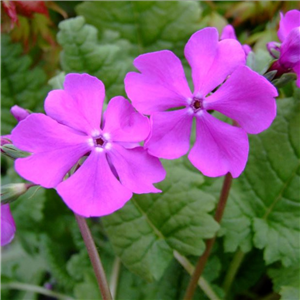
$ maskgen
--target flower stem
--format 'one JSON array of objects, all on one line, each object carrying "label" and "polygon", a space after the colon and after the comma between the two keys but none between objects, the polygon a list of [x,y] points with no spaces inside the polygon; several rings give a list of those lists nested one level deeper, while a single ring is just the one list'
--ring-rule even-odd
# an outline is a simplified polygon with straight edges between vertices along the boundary
[{"label": "flower stem", "polygon": [[241,264],[245,256],[245,252],[244,254],[241,250],[238,250],[235,254],[231,262],[227,273],[224,280],[223,287],[225,294],[226,296],[230,290],[231,287],[234,279]]},{"label": "flower stem", "polygon": [[[196,289],[198,281],[201,276],[212,249],[216,238],[216,234],[214,237],[206,241],[206,248],[202,256],[200,256],[188,286],[184,299],[186,300],[190,300],[192,299]],[[230,190],[232,181],[232,177],[230,173],[227,173],[224,179],[223,185],[218,204],[215,215],[215,220],[219,223],[221,221]]]},{"label": "flower stem", "polygon": [[97,250],[92,236],[88,226],[86,222],[85,218],[82,217],[76,214],[75,215],[76,219],[81,232],[83,238],[90,258],[97,280],[103,300],[112,300],[112,298],[108,285],[106,277],[105,272],[102,265],[99,254]]}]

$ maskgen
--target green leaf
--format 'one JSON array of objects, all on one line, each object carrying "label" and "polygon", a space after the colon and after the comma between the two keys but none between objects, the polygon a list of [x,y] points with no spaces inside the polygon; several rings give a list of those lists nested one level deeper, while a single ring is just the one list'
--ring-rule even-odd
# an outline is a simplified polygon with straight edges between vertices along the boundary
[{"label": "green leaf", "polygon": [[63,85],[65,78],[65,74],[64,72],[60,72],[60,73],[53,77],[48,81],[48,84],[52,87],[53,91],[55,89],[63,89]]},{"label": "green leaf", "polygon": [[250,150],[249,159],[246,169],[240,178],[236,180],[233,187],[234,191],[230,197],[222,223],[223,233],[225,232],[225,251],[234,251],[239,247],[244,251],[250,251],[252,242],[258,248],[264,250],[264,258],[267,264],[280,260],[285,267],[294,264],[299,264],[299,245],[298,241],[299,235],[299,219],[300,215],[299,204],[299,181],[300,175],[299,164],[300,142],[299,144],[300,116],[299,101],[292,98],[278,100],[278,115],[270,128],[261,134],[250,137]]},{"label": "green leaf", "polygon": [[252,51],[248,54],[247,59],[247,65],[253,70],[259,73],[259,74],[263,74],[267,71],[269,67],[271,62],[273,59],[270,55],[266,50],[259,49],[255,52]]},{"label": "green leaf", "polygon": [[106,89],[106,94],[108,98],[118,95],[125,95],[123,84],[123,81],[126,73],[133,68],[132,63],[133,58],[127,55],[127,51],[130,47],[129,43],[122,43],[122,45],[105,43],[100,43],[97,36],[98,32],[96,28],[90,25],[85,24],[85,21],[83,17],[77,17],[77,18],[65,20],[58,25],[60,30],[57,36],[58,43],[62,46],[63,49],[61,53],[61,64],[62,68],[65,73],[75,72],[80,73],[89,73],[89,74],[97,77],[104,82]]},{"label": "green leaf", "polygon": [[39,225],[43,218],[43,212],[45,200],[45,190],[40,187],[32,187],[23,195],[18,198],[18,200],[11,203],[11,210],[15,220],[18,230],[28,230],[37,232],[39,229]]},{"label": "green leaf", "polygon": [[72,256],[68,261],[66,266],[67,268],[68,273],[76,280],[81,281],[79,280],[83,280],[84,273],[81,271],[91,267],[91,264],[89,260],[88,254],[85,248],[83,250],[76,254],[72,255]]},{"label": "green leaf", "polygon": [[[16,236],[12,242],[8,247],[1,248],[1,280],[3,284],[3,277],[5,282],[14,281],[18,281],[24,283],[28,283],[38,285],[40,285],[43,279],[44,275],[47,270],[47,263],[40,254],[36,254],[33,256],[24,251],[23,243],[20,243],[19,236]],[[2,299],[18,299],[22,300],[31,299],[33,300],[38,299],[38,295],[36,293],[19,291],[17,292],[17,296],[15,295],[16,291],[13,295],[11,290],[6,291],[1,290]]]},{"label": "green leaf", "polygon": [[52,275],[57,282],[60,287],[68,291],[73,289],[74,285],[76,284],[76,280],[67,272],[66,267],[67,255],[65,247],[61,247],[61,245],[56,243],[52,241],[50,237],[45,234],[41,236],[41,241],[42,255],[47,262]]},{"label": "green leaf", "polygon": [[[89,300],[97,299],[101,300],[102,298],[99,289],[98,283],[97,283],[95,275],[92,270],[87,271],[83,272],[84,276],[84,281],[75,285],[74,291],[75,297],[78,299],[91,299]],[[81,272],[83,271],[82,269]]]},{"label": "green leaf", "polygon": [[103,2],[85,2],[80,4],[76,9],[78,14],[84,16],[88,23],[95,26],[99,31],[101,36],[106,28],[119,32],[120,38],[126,39],[135,46],[135,55],[145,52],[156,51],[164,49],[175,50],[179,49],[179,55],[182,56],[182,51],[184,46],[191,34],[200,29],[200,8],[199,3],[192,1],[122,1],[112,2],[107,1]]},{"label": "green leaf", "polygon": [[49,89],[50,88],[46,85],[47,81],[45,72],[39,67],[32,68],[32,59],[27,55],[23,55],[23,50],[21,44],[17,43],[12,43],[10,37],[6,35],[1,35],[1,58],[2,62],[1,67],[2,72],[1,85],[1,103],[2,113],[1,115],[2,119],[1,123],[2,125],[1,134],[10,134],[11,129],[18,123],[10,113],[10,109],[13,105],[17,105],[33,111],[42,110],[43,103]]},{"label": "green leaf", "polygon": [[109,216],[103,218],[104,224],[115,251],[116,255],[120,257],[122,261],[128,269],[148,280],[159,279],[172,259],[174,249],[185,255],[199,255],[204,251],[205,245],[203,239],[212,237],[218,229],[218,225],[208,213],[214,209],[216,199],[205,192],[201,191],[201,184],[204,183],[202,175],[198,172],[192,171],[186,168],[181,159],[175,162],[166,161],[164,164],[167,170],[167,178],[161,183],[157,185],[163,192],[159,194],[136,195],[126,204],[124,208]]},{"label": "green leaf", "polygon": [[299,265],[298,265],[287,268],[283,268],[283,267],[276,269],[272,269],[268,270],[268,273],[271,278],[273,282],[274,290],[279,293],[282,297],[280,298],[283,300],[295,300],[300,298],[300,290],[299,283],[300,269]]}]

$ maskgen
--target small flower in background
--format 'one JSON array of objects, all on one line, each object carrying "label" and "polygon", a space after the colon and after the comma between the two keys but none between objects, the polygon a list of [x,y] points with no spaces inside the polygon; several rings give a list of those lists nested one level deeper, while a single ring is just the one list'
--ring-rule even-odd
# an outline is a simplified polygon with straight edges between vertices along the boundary
[{"label": "small flower in background", "polygon": [[[45,110],[48,116],[37,113],[32,114],[21,122],[17,126],[12,132],[12,140],[14,145],[22,150],[33,153],[29,157],[17,159],[15,163],[16,171],[27,180],[47,188],[55,188],[67,205],[76,213],[85,217],[107,215],[121,208],[132,197],[132,193],[156,193],[161,191],[152,185],[164,179],[165,171],[157,158],[150,155],[141,147],[137,145],[149,135],[150,127],[149,120],[134,110],[131,104],[124,98],[119,96],[111,99],[102,118],[101,113],[105,92],[103,83],[95,77],[85,74],[68,74],[64,83],[64,90],[55,90],[50,92],[45,101]],[[63,180],[66,175],[73,168],[75,173],[65,180]]]},{"label": "small flower in background", "polygon": [[15,234],[16,228],[14,220],[10,211],[10,209],[9,204],[1,204],[1,246],[7,245],[9,243],[13,240]]},{"label": "small flower in background", "polygon": [[297,74],[297,79],[296,83],[299,88],[300,86],[300,11],[296,10],[290,10],[284,16],[281,12],[281,18],[278,33],[278,37],[281,42],[281,44],[275,42],[271,42],[267,44],[267,48],[273,57],[278,58],[272,65],[269,70],[277,70],[276,77],[280,77],[283,73],[294,72]]},{"label": "small flower in background", "polygon": [[[238,177],[246,165],[249,147],[247,133],[256,134],[268,128],[276,116],[276,104],[274,99],[277,95],[277,90],[263,77],[245,66],[245,55],[243,49],[239,43],[233,39],[225,39],[220,42],[216,28],[205,28],[192,35],[185,47],[185,55],[192,69],[192,77],[194,85],[194,94],[190,91],[181,62],[172,52],[167,50],[144,54],[134,60],[134,65],[141,73],[129,72],[125,79],[125,89],[135,108],[145,114],[151,115],[152,131],[145,145],[150,154],[161,158],[172,159],[178,158],[189,152],[191,131],[193,120],[196,117],[196,141],[188,156],[191,163],[205,175],[213,177],[220,176],[230,172],[233,177]],[[215,110],[236,121],[240,127],[232,126],[218,119],[209,113],[210,110]]]},{"label": "small flower in background", "polygon": [[[235,31],[233,26],[228,24],[224,27],[222,32],[221,35],[221,40],[227,39],[231,39],[238,40],[236,36]],[[242,45],[243,48],[246,56],[246,58],[250,51],[252,51],[251,47],[249,45],[246,44]]]}]

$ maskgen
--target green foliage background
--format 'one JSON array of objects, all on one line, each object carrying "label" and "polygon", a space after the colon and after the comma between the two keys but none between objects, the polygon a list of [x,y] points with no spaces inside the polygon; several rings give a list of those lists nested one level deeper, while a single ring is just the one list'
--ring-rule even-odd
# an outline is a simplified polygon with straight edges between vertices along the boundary
[{"label": "green foliage background", "polygon": [[[239,256],[243,259],[227,299],[262,299],[267,296],[271,299],[300,300],[299,287],[299,188],[300,116],[299,91],[293,82],[281,89],[277,104],[278,115],[271,127],[260,135],[249,136],[250,144],[249,160],[244,173],[234,181],[221,227],[214,221],[213,216],[223,179],[206,178],[193,168],[186,158],[163,162],[168,174],[165,181],[157,185],[164,192],[160,194],[137,195],[122,209],[107,217],[88,220],[109,279],[115,272],[115,267],[120,266],[116,296],[119,300],[169,300],[182,299],[189,279],[188,273],[176,258],[176,253],[182,254],[192,265],[205,249],[204,240],[213,236],[218,231],[217,243],[207,265],[203,278],[220,299],[224,299],[223,280]],[[9,35],[2,34],[1,46],[2,70],[1,86],[2,110],[1,118],[2,134],[9,134],[16,122],[9,112],[10,107],[15,104],[34,111],[42,111],[44,98],[51,89],[61,88],[65,73],[86,72],[99,78],[105,83],[107,100],[116,95],[124,95],[123,80],[126,73],[133,70],[132,61],[138,54],[165,49],[173,50],[182,60],[188,76],[190,71],[183,57],[183,47],[192,33],[206,26],[215,26],[220,30],[229,22],[235,22],[238,36],[242,43],[246,42],[252,45],[255,53],[249,65],[259,72],[264,72],[270,60],[265,48],[265,42],[277,40],[276,30],[279,19],[279,9],[286,11],[297,5],[289,1],[281,6],[270,1],[254,2],[140,1],[88,1],[75,4],[75,17],[59,22],[57,30],[57,41],[61,47],[59,64],[54,77],[47,74],[42,60],[36,63],[35,52],[24,54],[21,44],[12,42]],[[34,188],[10,205],[17,225],[15,241],[2,249],[2,285],[19,282],[37,286],[51,285],[53,291],[59,292],[58,299],[63,299],[65,294],[71,299],[100,299],[96,281],[74,217],[54,191]],[[2,299],[50,299],[29,290],[25,291],[3,288]],[[2,184],[23,181],[14,171],[12,162],[2,157]],[[206,294],[199,288],[193,299],[208,299]],[[239,12],[238,18],[233,18],[234,12]]]}]

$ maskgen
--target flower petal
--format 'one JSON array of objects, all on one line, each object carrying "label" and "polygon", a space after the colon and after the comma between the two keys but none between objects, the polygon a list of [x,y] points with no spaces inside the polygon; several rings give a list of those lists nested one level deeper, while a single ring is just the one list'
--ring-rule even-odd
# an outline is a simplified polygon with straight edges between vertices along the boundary
[{"label": "flower petal", "polygon": [[24,120],[20,122],[12,132],[12,137],[13,144],[21,150],[33,153],[30,157],[20,158],[15,161],[15,167],[17,172],[24,178],[35,183],[47,188],[55,187],[61,181],[65,175],[76,163],[80,158],[90,150],[90,146],[88,143],[88,137],[76,132],[72,129],[60,124],[48,117],[42,114],[32,114]]},{"label": "flower petal", "polygon": [[93,150],[81,167],[69,178],[58,185],[56,189],[59,194],[70,209],[76,213],[85,217],[98,216],[102,216],[110,214],[124,206],[127,201],[132,197],[131,191],[122,185],[113,174],[109,166],[106,156],[104,152],[100,153]]},{"label": "flower petal", "polygon": [[224,175],[229,172],[231,173],[234,178],[238,177],[244,169],[247,161],[249,148],[248,139],[246,132],[240,128],[232,126],[217,119],[205,111],[203,113],[196,121],[196,141],[188,156],[192,164],[206,176],[215,177]]},{"label": "flower petal", "polygon": [[292,29],[282,44],[280,48],[280,59],[279,57],[280,64],[286,68],[293,68],[296,64],[300,62],[300,27],[295,27],[297,28]]},{"label": "flower petal", "polygon": [[94,130],[98,130],[100,126],[102,107],[105,96],[105,89],[103,83],[95,77],[85,74],[68,74],[65,79],[64,86],[64,90],[54,90],[49,93],[45,101],[45,110],[48,115],[60,123],[89,134]]},{"label": "flower petal", "polygon": [[297,79],[296,84],[300,89],[300,62],[296,64],[293,69],[296,74],[297,74]]},{"label": "flower petal", "polygon": [[150,136],[146,142],[145,145],[149,153],[160,158],[171,159],[179,158],[187,153],[189,149],[192,123],[193,115],[187,108],[182,110],[163,112],[157,112],[151,116],[152,127],[152,131]]},{"label": "flower petal", "polygon": [[208,110],[216,110],[238,122],[241,127],[249,133],[256,134],[268,128],[276,116],[276,103],[274,97],[278,96],[276,88],[263,77],[245,66],[243,67],[239,67],[219,89],[205,100],[205,108]]},{"label": "flower petal", "polygon": [[198,97],[205,97],[210,92],[224,81],[228,75],[229,75],[239,66],[245,64],[245,53],[242,47],[238,41],[231,39],[226,39],[219,42],[218,39],[218,33],[216,28],[205,28],[193,34],[185,46],[185,56],[189,63],[192,69],[192,75],[194,86],[194,94]]},{"label": "flower petal", "polygon": [[16,228],[16,226],[12,215],[10,211],[10,207],[9,204],[4,204],[2,205],[1,206],[1,246],[3,246],[10,243],[13,239],[15,234]]},{"label": "flower petal", "polygon": [[191,92],[187,83],[182,65],[180,60],[173,52],[166,50],[149,53],[138,56],[134,61],[134,66],[142,73],[129,72],[125,78],[125,90],[134,107],[143,114],[150,114],[157,111],[162,111],[167,109],[186,105],[186,98],[191,97]]},{"label": "flower petal", "polygon": [[25,109],[17,105],[13,105],[15,106],[11,107],[10,111],[14,118],[19,122],[24,119],[31,114]]},{"label": "flower petal", "polygon": [[279,26],[278,35],[279,38],[282,43],[286,38],[292,29],[300,26],[300,11],[296,10],[290,10],[292,11],[288,11],[284,16],[282,13],[280,14],[281,18]]},{"label": "flower petal", "polygon": [[231,25],[230,24],[226,25],[223,29],[223,30],[221,34],[221,38],[220,38],[221,40],[226,39],[233,39],[237,40],[237,37],[236,36],[234,27]]},{"label": "flower petal", "polygon": [[129,150],[124,148],[120,145],[114,144],[111,150],[108,155],[112,163],[115,168],[121,182],[125,186],[130,190],[135,193],[139,194],[144,193],[156,193],[161,191],[153,186],[153,182],[154,183],[161,181],[166,177],[166,173],[163,167],[158,158],[152,156],[148,154],[146,150],[141,147],[134,148]]},{"label": "flower petal", "polygon": [[109,133],[113,141],[124,142],[139,142],[144,140],[148,137],[150,130],[150,123],[148,118],[142,115],[134,109],[132,105],[124,97],[119,96],[111,99],[108,104],[107,108],[104,114],[104,127],[103,131]]}]

